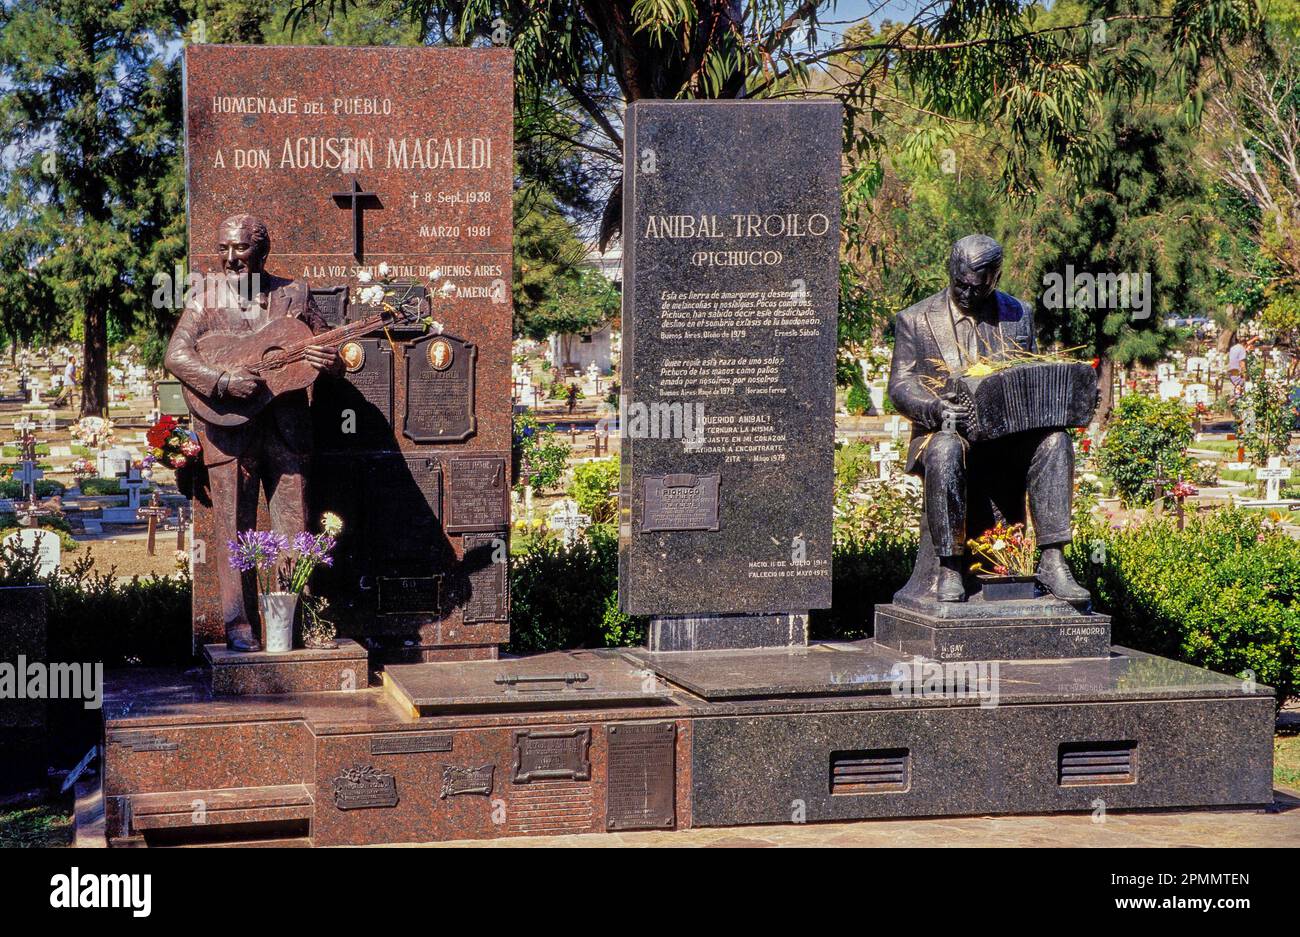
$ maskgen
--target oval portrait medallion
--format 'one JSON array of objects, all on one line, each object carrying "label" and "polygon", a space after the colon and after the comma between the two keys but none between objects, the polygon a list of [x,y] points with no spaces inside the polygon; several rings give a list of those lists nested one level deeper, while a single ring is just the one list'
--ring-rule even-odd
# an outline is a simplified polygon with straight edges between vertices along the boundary
[{"label": "oval portrait medallion", "polygon": [[365,350],[357,341],[347,341],[340,347],[339,354],[348,373],[355,373],[363,367],[365,360]]},{"label": "oval portrait medallion", "polygon": [[453,354],[450,344],[445,339],[439,338],[429,343],[428,354],[429,362],[434,369],[440,371],[444,370],[451,365]]}]

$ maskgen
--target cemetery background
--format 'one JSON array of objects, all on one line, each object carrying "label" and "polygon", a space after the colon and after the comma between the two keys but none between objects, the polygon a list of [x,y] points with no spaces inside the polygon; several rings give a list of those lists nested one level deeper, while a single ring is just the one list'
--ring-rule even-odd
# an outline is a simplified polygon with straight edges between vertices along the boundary
[{"label": "cemetery background", "polygon": [[[1080,452],[1082,483],[1097,485],[1097,503],[1079,523],[1106,546],[1104,563],[1076,551],[1076,571],[1115,617],[1116,640],[1230,673],[1251,669],[1265,682],[1295,693],[1297,613],[1290,597],[1300,561],[1290,516],[1271,508],[1239,513],[1219,510],[1233,496],[1254,495],[1254,472],[1276,454],[1289,458],[1291,442],[1236,459],[1242,415],[1233,413],[1214,339],[1196,340],[1194,327],[1155,328],[1145,335],[1091,333],[1071,315],[1056,327],[1062,345],[1085,344],[1113,366],[1116,397],[1158,398],[1170,390],[1155,366],[1168,361],[1185,384],[1209,383],[1214,392],[1193,417],[1194,402],[1181,410],[1203,430],[1157,452],[1170,456],[1139,471],[1128,497],[1117,501],[1117,479],[1102,467],[1104,440],[1094,432]],[[872,400],[872,382],[889,363],[884,313],[931,289],[943,272],[939,250],[953,235],[984,226],[996,231],[1012,224],[1013,211],[991,217],[985,204],[996,204],[996,174],[984,165],[984,152],[957,141],[951,147],[961,173],[944,171],[939,152],[894,137],[883,177],[853,229],[869,246],[846,260],[848,293],[841,356],[843,414],[838,425],[835,608],[813,617],[814,637],[860,637],[875,603],[885,600],[906,577],[914,547],[915,494],[899,482],[874,483],[872,475],[898,472],[880,446],[898,438],[883,400]],[[517,341],[517,401],[539,421],[534,443],[520,443],[546,453],[528,518],[526,484],[516,488],[511,650],[522,653],[564,647],[639,644],[645,623],[616,609],[613,532],[599,520],[614,489],[603,469],[584,467],[583,460],[617,458],[620,442],[608,423],[617,401],[618,325],[615,320],[609,375],[564,375],[538,339]],[[186,656],[177,635],[189,627],[184,571],[179,578],[86,587],[94,572],[53,583],[52,632],[111,661],[172,662]],[[544,324],[600,327],[613,316],[609,290],[589,272],[590,240],[558,211],[550,194],[521,200],[521,235],[529,219],[550,214],[551,228],[533,242],[516,240],[515,304],[538,321],[516,323],[519,335],[550,335]],[[1239,279],[1206,264],[1171,271],[1157,290],[1156,327],[1180,312],[1202,310],[1242,320],[1275,341],[1284,358],[1271,366],[1279,375],[1295,378],[1287,328],[1288,274],[1274,273],[1277,290],[1238,298]],[[1132,245],[1136,232],[1098,231],[1096,219],[1078,218],[1072,241],[1051,235],[1035,260],[1024,265],[1013,291],[1038,296],[1041,273],[1085,256],[1071,252],[1100,238]],[[60,449],[83,455],[66,430],[76,412],[55,408],[42,497],[57,490],[49,482],[72,481]],[[98,572],[116,561],[120,572],[174,572],[165,549],[156,562],[139,561],[138,539],[117,550],[93,544]],[[110,636],[85,634],[84,621],[106,607],[128,609],[141,628]],[[1168,166],[1195,142],[1165,127],[1144,127],[1151,147]],[[352,40],[414,39],[406,28],[351,23]],[[1240,266],[1278,264],[1247,238],[1226,248]],[[1050,233],[1061,193],[1049,192],[1042,212],[1016,226]],[[1170,484],[1194,480],[1199,495],[1156,498],[1154,480],[1162,473]],[[116,419],[146,416],[148,397],[125,388]],[[1163,268],[1157,259],[1133,254],[1107,261],[1120,269]],[[563,517],[576,512],[593,520],[571,543]],[[565,290],[540,290],[526,303],[529,273],[535,282],[561,280]],[[872,226],[870,219],[904,203],[902,222]],[[1183,203],[1171,195],[1148,209],[1175,218]],[[1242,582],[1253,586],[1225,614],[1224,593]],[[84,529],[65,542],[64,567],[73,567],[86,550],[70,550]],[[528,251],[535,246],[551,270],[529,269]],[[571,414],[565,401],[569,382],[579,385],[578,405]],[[5,393],[17,397],[19,372],[6,373]],[[1206,357],[1208,382],[1184,365]],[[262,39],[285,41],[271,23],[261,23]],[[0,410],[44,419],[45,410],[11,409],[12,402]],[[1172,517],[1176,509],[1192,515],[1180,534]],[[83,490],[114,490],[112,479]],[[167,471],[158,471],[157,484],[170,487]],[[1158,500],[1167,518],[1151,521]],[[1193,568],[1202,579],[1182,588]],[[1186,234],[1187,244],[1205,235],[1200,229]]]}]

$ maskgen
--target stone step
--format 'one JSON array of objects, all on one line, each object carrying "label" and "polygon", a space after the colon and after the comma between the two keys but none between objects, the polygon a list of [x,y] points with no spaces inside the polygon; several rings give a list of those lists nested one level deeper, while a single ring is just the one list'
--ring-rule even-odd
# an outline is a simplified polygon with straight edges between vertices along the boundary
[{"label": "stone step", "polygon": [[275,786],[137,794],[129,798],[131,832],[138,833],[160,830],[180,830],[201,831],[204,827],[280,824],[290,821],[310,821],[314,814],[314,799],[311,791],[304,783]]},{"label": "stone step", "polygon": [[351,639],[339,639],[334,649],[300,648],[282,653],[231,651],[223,644],[204,645],[204,656],[209,665],[208,677],[213,693],[220,696],[239,695],[265,695],[333,691],[348,691],[369,686],[368,654],[365,648]]},{"label": "stone step", "polygon": [[311,848],[314,844],[310,837],[290,837],[288,838],[274,838],[224,841],[220,842],[196,842],[177,844],[177,848],[226,848],[230,847],[245,848]]}]

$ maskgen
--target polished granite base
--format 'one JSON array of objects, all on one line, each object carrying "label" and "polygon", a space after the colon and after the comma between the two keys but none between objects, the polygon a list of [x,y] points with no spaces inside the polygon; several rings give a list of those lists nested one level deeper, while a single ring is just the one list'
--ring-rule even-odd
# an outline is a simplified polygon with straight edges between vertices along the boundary
[{"label": "polished granite base", "polygon": [[[457,673],[425,670],[354,691],[217,697],[197,674],[139,670],[108,675],[105,707],[104,834],[110,845],[157,845],[242,841],[326,845],[417,842],[527,835],[912,816],[1254,805],[1270,803],[1274,702],[1270,689],[1150,655],[1115,647],[1107,657],[1058,661],[939,662],[905,655],[866,641],[795,648],[694,653],[596,649],[469,665]],[[537,701],[519,693],[504,706],[500,697],[513,677],[582,674],[606,696],[569,703],[564,686],[543,682]]]},{"label": "polished granite base", "polygon": [[233,651],[222,644],[206,644],[203,650],[212,689],[215,695],[258,695],[348,690],[368,684],[368,655],[366,649],[354,640],[338,639],[334,648],[298,648],[281,653]]},{"label": "polished granite base", "polygon": [[647,647],[653,651],[704,651],[749,649],[765,647],[803,647],[808,645],[808,617],[806,613],[745,614],[651,617],[648,624]]},{"label": "polished granite base", "polygon": [[948,661],[1027,659],[1044,660],[1106,657],[1110,651],[1111,625],[1110,616],[1078,610],[1049,596],[1045,599],[952,603],[900,603],[876,606],[874,635],[877,643],[901,653]]}]

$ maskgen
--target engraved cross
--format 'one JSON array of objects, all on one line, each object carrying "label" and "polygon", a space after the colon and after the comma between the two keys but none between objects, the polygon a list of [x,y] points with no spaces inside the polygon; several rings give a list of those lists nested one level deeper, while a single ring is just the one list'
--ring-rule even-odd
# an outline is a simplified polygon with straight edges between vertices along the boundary
[{"label": "engraved cross", "polygon": [[365,208],[381,208],[382,204],[378,201],[378,193],[364,191],[354,176],[350,191],[333,193],[332,198],[338,203],[339,207],[350,208],[352,212],[353,255],[359,264],[363,261],[364,243],[363,212]]}]

